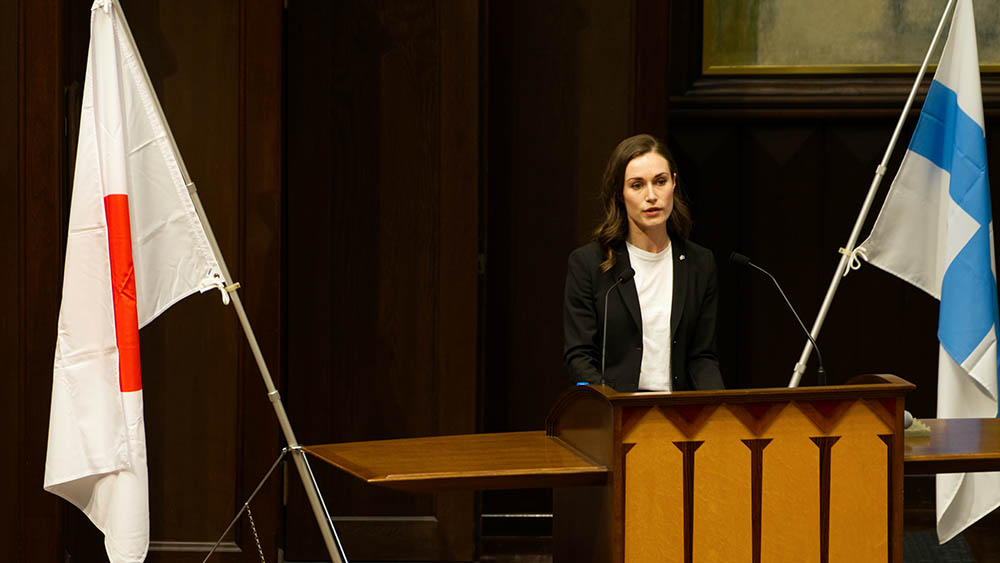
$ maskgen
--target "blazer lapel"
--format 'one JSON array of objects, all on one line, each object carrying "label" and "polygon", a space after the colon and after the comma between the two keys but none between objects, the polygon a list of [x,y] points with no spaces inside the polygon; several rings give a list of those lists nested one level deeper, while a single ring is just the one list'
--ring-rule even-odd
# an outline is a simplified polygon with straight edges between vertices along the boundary
[{"label": "blazer lapel", "polygon": [[[637,328],[641,331],[642,324],[639,301],[634,277],[631,281],[618,285],[617,289],[621,296]],[[616,265],[614,271],[614,280],[617,280],[624,271],[631,267],[630,262],[629,255],[623,241],[620,245],[615,247],[616,259]]]},{"label": "blazer lapel", "polygon": [[674,237],[671,242],[674,246],[672,250],[673,274],[673,295],[671,309],[671,335],[677,334],[677,328],[683,315],[689,274],[688,264],[689,262],[684,254],[685,250],[683,240],[678,237]]}]

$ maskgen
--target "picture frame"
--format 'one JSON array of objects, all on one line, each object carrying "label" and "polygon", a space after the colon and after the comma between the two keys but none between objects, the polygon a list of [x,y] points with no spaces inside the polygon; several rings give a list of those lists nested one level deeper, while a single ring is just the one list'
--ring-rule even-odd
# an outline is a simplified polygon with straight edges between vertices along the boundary
[{"label": "picture frame", "polygon": [[[947,0],[840,0],[833,2],[822,0],[703,0],[702,71],[704,75],[889,74],[914,73],[918,70],[947,4]],[[1000,3],[996,0],[981,0],[974,5],[981,67],[983,72],[1000,72]],[[929,67],[932,71],[947,37],[950,20],[950,14]]]}]

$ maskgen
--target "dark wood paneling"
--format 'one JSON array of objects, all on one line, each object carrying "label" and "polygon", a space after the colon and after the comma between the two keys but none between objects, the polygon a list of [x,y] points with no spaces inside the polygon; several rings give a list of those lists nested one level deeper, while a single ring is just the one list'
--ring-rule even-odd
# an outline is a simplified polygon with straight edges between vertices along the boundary
[{"label": "dark wood paneling", "polygon": [[630,70],[628,45],[599,55],[584,37],[609,42],[597,29],[608,24],[629,34],[629,6],[623,3],[617,11],[605,3],[568,0],[555,3],[500,2],[490,5],[489,198],[487,244],[487,322],[485,431],[496,431],[538,428],[554,398],[569,382],[561,364],[562,333],[561,306],[566,260],[569,251],[586,240],[598,217],[597,192],[606,156],[629,129]]},{"label": "dark wood paneling", "polygon": [[[720,345],[727,382],[732,386],[786,385],[805,338],[769,280],[725,263],[730,251],[745,253],[777,276],[805,321],[810,326],[839,259],[836,249],[846,242],[892,124],[883,118],[872,124],[856,120],[799,120],[791,130],[787,121],[759,120],[728,123],[673,117],[672,138],[687,186],[696,204],[696,238],[715,250],[720,263]],[[861,372],[893,372],[908,377],[911,371],[888,358],[912,357],[910,365],[934,365],[936,345],[924,338],[926,346],[912,347],[913,340],[884,337],[888,334],[900,334],[915,324],[934,325],[935,304],[920,302],[922,293],[871,268],[865,268],[846,279],[827,320],[821,343],[831,384]],[[801,160],[806,166],[797,170],[798,163],[781,166],[778,161]],[[893,303],[897,314],[885,315],[884,304]],[[839,341],[823,346],[832,333],[840,336]],[[814,383],[814,363],[805,382]],[[931,406],[917,397],[911,405]],[[876,210],[891,180],[886,180]]]},{"label": "dark wood paneling", "polygon": [[[382,2],[292,2],[288,14],[288,217],[288,355],[287,397],[301,442],[309,444],[475,431],[476,379],[476,285],[478,146],[478,4],[395,0]],[[471,493],[415,495],[368,487],[319,463],[314,467],[350,559],[470,559],[474,557],[474,505]],[[320,559],[326,556],[296,477],[289,482],[286,556],[290,559]]]},{"label": "dark wood paneling", "polygon": [[[0,355],[8,359],[0,370],[0,378],[10,390],[18,388],[19,382],[20,317],[19,304],[19,195],[20,191],[18,118],[19,114],[18,45],[20,17],[9,17],[18,15],[19,4],[18,0],[2,0],[0,10],[9,15],[0,22],[0,182],[5,187],[0,193],[0,297],[0,310],[5,311],[0,324]],[[17,545],[21,518],[19,487],[20,448],[15,445],[9,463],[0,465],[0,499],[13,508],[0,513],[0,542],[9,545]],[[19,444],[21,423],[20,410],[21,397],[15,392],[6,392],[0,399],[0,425]]]},{"label": "dark wood paneling", "polygon": [[[440,89],[438,94],[440,138],[439,142],[440,182],[438,267],[436,285],[437,309],[437,378],[441,385],[436,408],[440,416],[437,432],[443,434],[457,434],[477,431],[481,374],[479,370],[479,285],[478,270],[480,201],[479,196],[480,126],[480,10],[477,2],[442,2],[439,6]],[[437,541],[447,547],[438,551],[443,555],[458,559],[472,559],[478,556],[479,505],[476,494],[456,491],[438,497],[437,517],[442,523]]]},{"label": "dark wood paneling", "polygon": [[59,519],[61,505],[57,498],[42,490],[55,338],[63,240],[61,224],[66,200],[64,192],[65,155],[63,141],[63,102],[62,87],[63,11],[61,1],[19,2],[15,9],[18,16],[18,84],[17,182],[5,186],[16,200],[12,201],[17,211],[16,252],[17,287],[11,289],[17,297],[17,314],[8,320],[17,326],[17,368],[16,387],[18,400],[17,449],[17,502],[20,521],[15,533],[7,542],[22,561],[56,561],[62,558]]},{"label": "dark wood paneling", "polygon": [[[636,10],[630,3],[599,0],[562,0],[555,2],[493,2],[489,3],[488,86],[488,195],[486,239],[486,330],[483,428],[487,432],[538,429],[552,403],[571,381],[562,366],[562,300],[567,255],[588,239],[601,214],[598,193],[605,161],[616,144],[638,126],[632,120],[651,121],[642,128],[655,129],[656,111],[647,106],[632,111],[633,89],[647,87],[645,77],[637,81],[633,51],[643,47],[630,38],[640,24],[632,19]],[[485,492],[484,513],[551,512],[550,491]]]},{"label": "dark wood paneling", "polygon": [[[694,80],[700,76],[701,58],[700,54],[702,1],[669,1],[669,14],[661,31],[666,35],[668,43],[668,62],[665,70],[667,74],[667,90],[669,95],[673,96],[686,91]],[[667,120],[669,121],[674,109],[664,100],[668,108]]]},{"label": "dark wood paneling", "polygon": [[[285,241],[283,143],[284,12],[282,2],[267,0],[240,0],[239,5],[239,143],[240,248],[242,272],[236,275],[246,282],[241,294],[274,383],[280,389],[284,379],[285,282],[284,275]],[[274,410],[248,346],[244,343],[241,348],[238,396],[241,402],[238,420],[241,453],[234,468],[237,479],[238,503],[229,508],[233,513],[250,494],[276,458],[283,443],[279,441],[280,432]],[[279,473],[275,473],[252,505],[256,527],[266,555],[274,554],[283,543],[280,506],[282,487]],[[252,554],[255,541],[245,517],[238,538],[248,557]]]},{"label": "dark wood paneling", "polygon": [[[280,385],[281,367],[281,87],[281,5],[274,2],[247,1],[218,3],[202,8],[171,3],[131,3],[125,7],[149,72],[231,273],[242,285],[241,295],[272,376]],[[143,331],[147,433],[150,455],[152,561],[173,561],[186,556],[168,550],[197,550],[218,536],[280,451],[275,417],[232,307],[225,307],[213,292],[188,298]],[[266,555],[276,558],[278,543],[278,507],[280,483],[275,477],[251,506]],[[241,553],[226,554],[230,561],[256,557],[256,545],[245,518],[226,540]],[[193,9],[200,14],[196,22],[189,19]]]},{"label": "dark wood paneling", "polygon": [[[232,310],[223,307],[215,292],[190,297],[173,307],[140,333],[143,352],[145,412],[150,485],[151,541],[180,547],[195,542],[213,542],[234,513],[239,500],[240,462],[238,373],[241,336]],[[239,83],[238,6],[236,2],[215,3],[204,7],[162,2],[129,2],[124,8],[146,67],[193,181],[197,185],[209,219],[231,271],[241,282],[243,267],[239,173],[239,105],[234,97]],[[170,560],[168,555],[155,553],[163,544],[152,545],[156,560]],[[188,16],[194,8],[200,13],[195,21]]]},{"label": "dark wood paneling", "polygon": [[632,33],[633,43],[634,71],[632,124],[631,133],[648,133],[660,138],[666,138],[667,124],[667,106],[664,102],[668,96],[668,68],[670,51],[669,34],[662,31],[669,28],[671,3],[660,0],[634,0],[634,29]]},{"label": "dark wood paneling", "polygon": [[[840,257],[835,250],[846,243],[893,124],[882,118],[873,123],[856,119],[766,120],[733,121],[729,124],[673,116],[670,140],[676,149],[696,210],[697,225],[694,237],[714,250],[720,263],[720,347],[726,381],[732,386],[753,387],[786,385],[806,339],[769,279],[724,263],[731,251],[744,253],[776,276],[810,328]],[[920,383],[932,383],[926,396],[927,384],[908,400],[911,407],[925,416],[933,413],[933,383],[936,370],[936,303],[905,283],[868,266],[844,279],[819,340],[830,383],[842,382],[859,373],[890,372]],[[875,217],[891,179],[887,177],[863,232],[862,241]],[[815,383],[815,357],[803,383]]]}]

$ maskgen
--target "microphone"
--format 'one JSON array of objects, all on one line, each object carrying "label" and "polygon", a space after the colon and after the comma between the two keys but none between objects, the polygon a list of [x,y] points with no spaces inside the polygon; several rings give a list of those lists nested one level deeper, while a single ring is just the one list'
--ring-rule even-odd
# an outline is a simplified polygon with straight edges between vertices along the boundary
[{"label": "microphone", "polygon": [[610,293],[615,287],[628,282],[635,276],[635,272],[633,268],[629,267],[619,274],[618,278],[612,286],[606,291],[605,296],[602,341],[601,366],[601,384],[605,385],[605,356],[606,346],[607,324],[607,318],[608,302]]},{"label": "microphone", "polygon": [[737,265],[751,267],[764,273],[771,279],[783,298],[816,351],[818,360],[817,377],[817,382],[820,386],[826,385],[826,378],[821,355],[818,345],[804,324],[774,276],[762,268],[752,263],[750,259],[746,256],[733,251],[730,256],[730,262]]}]

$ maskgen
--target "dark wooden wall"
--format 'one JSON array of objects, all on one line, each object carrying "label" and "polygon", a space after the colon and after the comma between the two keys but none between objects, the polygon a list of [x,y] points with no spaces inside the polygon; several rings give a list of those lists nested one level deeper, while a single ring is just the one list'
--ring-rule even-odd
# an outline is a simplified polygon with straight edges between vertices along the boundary
[{"label": "dark wooden wall", "polygon": [[[13,444],[13,454],[0,467],[0,479],[4,484],[4,503],[17,509],[6,517],[3,541],[20,561],[57,561],[63,556],[60,547],[60,517],[64,505],[42,489],[56,317],[58,310],[60,252],[64,237],[63,220],[67,203],[63,189],[66,157],[62,131],[64,114],[62,83],[63,64],[59,52],[64,48],[63,11],[59,2],[33,2],[7,1],[3,6],[6,14],[18,16],[4,18],[2,84],[2,119],[3,205],[3,292],[5,298],[1,338],[5,354],[3,382],[13,393],[4,398],[3,423]],[[28,72],[26,67],[37,61],[48,61],[44,72]]]},{"label": "dark wooden wall", "polygon": [[561,368],[562,329],[561,300],[568,251],[586,240],[598,214],[596,193],[607,153],[629,132],[632,47],[620,38],[631,36],[632,13],[628,3],[566,0],[539,4],[532,2],[497,2],[490,5],[488,145],[486,256],[487,307],[486,314],[485,431],[540,428],[549,405],[568,382]]},{"label": "dark wooden wall", "polygon": [[[302,442],[308,444],[475,432],[477,407],[477,266],[479,198],[479,8],[476,2],[400,0],[334,2],[293,0],[288,8],[287,140],[288,406]],[[367,486],[322,464],[314,467],[348,555],[351,559],[470,560],[475,557],[475,496],[471,493],[412,495]],[[326,555],[297,479],[290,482],[286,526],[286,557],[291,560],[318,560]]]},{"label": "dark wooden wall", "polygon": [[[489,4],[487,143],[485,254],[485,319],[483,432],[542,429],[547,409],[570,381],[562,366],[562,296],[568,252],[586,241],[599,213],[597,192],[607,153],[630,132],[633,86],[633,7],[630,3],[587,0],[562,0],[555,2],[493,2]],[[484,492],[483,510],[486,515],[551,511],[551,491]]]},{"label": "dark wooden wall", "polygon": [[[0,379],[10,388],[16,386],[13,392],[5,393],[0,402],[0,426],[7,429],[7,435],[20,439],[22,420],[19,410],[20,402],[20,382],[17,358],[19,358],[19,327],[18,286],[19,270],[17,261],[19,240],[18,233],[19,194],[18,109],[18,17],[6,17],[0,25],[0,182],[9,187],[0,194],[0,226],[0,273],[0,283],[5,289],[0,307],[5,312],[0,323],[0,353],[6,360],[0,373]],[[21,459],[21,447],[15,447],[0,472],[0,499],[13,508],[0,515],[0,528],[14,530],[21,524],[22,500],[19,494],[19,476],[17,468]],[[0,4],[0,9],[9,14],[17,14],[18,4],[12,0],[6,0]]]},{"label": "dark wooden wall", "polygon": [[[815,315],[913,77],[885,76],[706,78],[699,73],[700,2],[594,0],[515,1],[319,0],[195,2],[129,1],[124,7],[166,113],[242,294],[301,443],[540,428],[550,403],[569,384],[561,364],[561,301],[567,254],[585,241],[598,218],[597,184],[607,156],[621,138],[641,131],[668,137],[697,220],[693,239],[716,251],[721,283],[720,346],[725,378],[731,387],[785,385],[805,340],[768,279],[727,266],[729,251],[741,251],[776,275],[808,325]],[[89,2],[0,0],[8,15],[0,24],[0,236],[3,376],[12,392],[0,399],[0,421],[14,438],[13,462],[0,465],[0,498],[17,507],[0,515],[0,543],[14,547],[15,561],[102,560],[100,539],[79,512],[40,490],[70,177],[88,36]],[[142,332],[154,561],[193,561],[228,521],[283,445],[233,313],[210,294],[191,297]],[[547,513],[552,501],[546,490],[410,496],[369,487],[313,464],[351,559],[471,559],[477,553],[478,513]],[[934,414],[937,302],[890,276],[867,266],[845,279],[819,341],[832,383],[866,372],[892,372],[919,384],[908,403],[917,416]],[[269,559],[283,546],[287,560],[323,559],[323,549],[296,476],[271,481],[253,509]],[[989,150],[995,165],[1000,151],[995,135],[1000,91],[996,76],[984,76]],[[244,524],[226,540],[227,561],[254,559],[250,530]],[[869,225],[895,172],[891,166]],[[892,162],[897,164],[916,114]],[[815,358],[804,382],[813,382]]]}]

